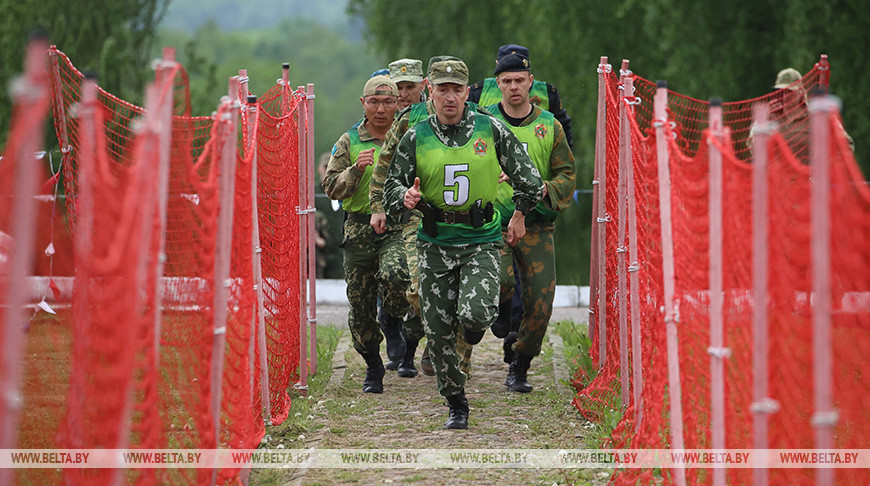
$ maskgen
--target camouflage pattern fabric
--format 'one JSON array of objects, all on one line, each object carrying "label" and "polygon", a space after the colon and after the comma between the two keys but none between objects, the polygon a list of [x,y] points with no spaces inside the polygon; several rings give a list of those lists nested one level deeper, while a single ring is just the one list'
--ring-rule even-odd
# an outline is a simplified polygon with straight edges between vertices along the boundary
[{"label": "camouflage pattern fabric", "polygon": [[402,236],[404,245],[407,266],[409,277],[409,285],[406,291],[406,296],[412,310],[415,315],[406,319],[403,323],[406,339],[418,342],[425,334],[422,327],[419,292],[418,268],[417,231],[422,217],[413,212],[410,220],[403,228],[403,232]]},{"label": "camouflage pattern fabric", "polygon": [[466,379],[470,379],[471,375],[470,368],[471,370],[471,360],[473,352],[473,346],[466,343],[464,339],[464,333],[457,334],[456,351],[459,358],[459,367],[462,373],[466,374]]},{"label": "camouflage pattern fabric", "polygon": [[[403,229],[403,236],[405,247],[410,284],[406,293],[413,315],[407,318],[403,323],[406,339],[418,342],[425,336],[421,318],[419,290],[419,278],[417,240],[417,231],[422,217],[413,213],[412,217]],[[470,378],[471,357],[473,346],[465,344],[464,332],[457,334],[456,352],[460,359],[460,370]]]},{"label": "camouflage pattern fabric", "polygon": [[385,312],[392,316],[401,317],[408,311],[408,304],[405,293],[409,283],[403,242],[400,231],[388,231],[378,236],[368,224],[354,222],[349,220],[344,225],[345,238],[341,246],[344,251],[344,264],[347,286],[347,295],[350,306],[348,319],[354,347],[361,355],[377,349],[383,338],[377,318],[377,296],[381,297]]},{"label": "camouflage pattern fabric", "polygon": [[422,308],[422,319],[425,332],[432,350],[430,357],[435,368],[437,389],[442,396],[449,397],[462,391],[467,377],[459,368],[460,358],[456,351],[457,335],[467,328],[477,331],[485,330],[490,326],[497,314],[499,255],[500,242],[448,247],[418,240],[420,273],[419,280]]},{"label": "camouflage pattern fabric", "polygon": [[[499,259],[498,249],[504,244],[499,231],[494,238],[473,243],[479,236],[471,237],[466,244],[440,245],[422,240],[418,231],[419,266],[419,287],[423,326],[431,349],[430,358],[435,369],[437,388],[441,395],[449,397],[462,392],[467,378],[459,367],[460,359],[456,351],[457,335],[467,327],[472,330],[482,331],[489,327],[497,314]],[[491,119],[493,147],[498,157],[498,163],[513,182],[515,204],[522,202],[525,207],[533,207],[542,197],[543,183],[537,170],[512,132],[498,120]],[[406,210],[403,200],[405,193],[413,184],[417,171],[415,127],[411,127],[399,141],[388,170],[383,188],[383,207],[388,215],[397,215]],[[453,125],[441,125],[435,117],[430,117],[427,122],[443,144],[448,147],[462,147],[469,143],[476,121],[475,112],[466,108],[460,121]],[[427,188],[421,185],[422,192],[426,194]]]},{"label": "camouflage pattern fabric", "polygon": [[555,293],[556,271],[554,245],[554,226],[552,222],[539,222],[527,226],[525,236],[512,248],[506,245],[501,250],[500,301],[503,302],[510,299],[514,289],[513,262],[515,258],[519,270],[524,312],[517,339],[513,346],[514,351],[533,358],[539,354],[552,312]]}]

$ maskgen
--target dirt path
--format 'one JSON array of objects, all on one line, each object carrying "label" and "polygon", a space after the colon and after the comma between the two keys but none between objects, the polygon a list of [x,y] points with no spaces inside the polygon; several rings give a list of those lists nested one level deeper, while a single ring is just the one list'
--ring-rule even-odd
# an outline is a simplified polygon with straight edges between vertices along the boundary
[{"label": "dirt path", "polygon": [[[379,394],[363,394],[361,388],[366,365],[350,344],[349,333],[344,333],[333,360],[333,374],[325,392],[314,408],[315,432],[306,439],[305,448],[332,449],[581,449],[590,446],[586,441],[588,425],[571,405],[572,391],[565,383],[569,373],[562,354],[560,338],[553,333],[544,346],[542,354],[532,362],[528,380],[535,388],[529,395],[509,392],[504,384],[508,366],[503,364],[501,342],[490,333],[475,347],[471,375],[466,387],[470,408],[469,428],[465,430],[441,430],[448,411],[445,400],[436,393],[435,378],[420,373],[416,378],[401,378],[389,370],[384,380],[385,393]],[[463,484],[603,484],[609,475],[606,471],[578,470],[486,468],[482,469],[356,469],[297,469],[290,484],[383,484],[396,483],[426,485]],[[320,321],[329,323],[328,310]],[[583,317],[582,310],[574,309],[579,319]],[[555,318],[565,319],[564,310]],[[418,366],[421,347],[416,354]]]}]

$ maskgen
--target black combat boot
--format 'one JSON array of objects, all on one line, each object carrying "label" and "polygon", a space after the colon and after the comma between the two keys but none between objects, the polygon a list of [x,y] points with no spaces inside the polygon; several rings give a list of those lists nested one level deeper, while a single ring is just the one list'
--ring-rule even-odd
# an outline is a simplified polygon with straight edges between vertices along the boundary
[{"label": "black combat boot", "polygon": [[418,341],[408,340],[406,338],[406,349],[405,354],[398,366],[398,376],[409,378],[417,376],[418,372],[414,365],[414,360],[416,349],[418,345]]},{"label": "black combat boot", "polygon": [[499,309],[498,316],[491,326],[492,333],[498,338],[502,339],[505,338],[510,331],[512,314],[511,307],[511,300],[506,300],[508,301],[501,302],[498,307]]},{"label": "black combat boot", "polygon": [[515,331],[511,331],[505,338],[503,344],[504,357],[503,360],[506,364],[510,364],[513,362],[515,353],[512,348],[513,344],[517,341],[518,337],[518,333]]},{"label": "black combat boot", "polygon": [[468,429],[469,405],[463,388],[463,390],[459,393],[449,397],[447,399],[449,406],[449,417],[444,425],[444,429]]},{"label": "black combat boot", "polygon": [[483,338],[485,334],[485,330],[479,331],[475,331],[465,327],[464,332],[464,337],[467,344],[471,345],[475,345],[479,343]]},{"label": "black combat boot", "polygon": [[532,358],[521,353],[515,353],[513,361],[510,363],[509,370],[505,383],[511,391],[523,393],[528,393],[532,391],[532,387],[527,381],[527,374]]},{"label": "black combat boot", "polygon": [[402,319],[391,316],[381,308],[378,314],[378,320],[386,341],[386,347],[388,362],[385,369],[396,370],[400,361],[403,357],[405,353],[405,341],[401,332]]},{"label": "black combat boot", "polygon": [[363,385],[363,391],[366,393],[383,393],[383,378],[385,374],[385,369],[379,353],[375,352],[370,352],[362,355],[367,365],[366,374]]}]

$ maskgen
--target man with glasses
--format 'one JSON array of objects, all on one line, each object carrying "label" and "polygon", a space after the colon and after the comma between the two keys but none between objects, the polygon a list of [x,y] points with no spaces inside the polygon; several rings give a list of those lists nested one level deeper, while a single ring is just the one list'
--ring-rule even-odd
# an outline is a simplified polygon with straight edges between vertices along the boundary
[{"label": "man with glasses", "polygon": [[398,89],[395,83],[386,76],[379,75],[371,78],[366,82],[360,99],[365,115],[363,122],[342,135],[333,148],[322,185],[326,195],[332,199],[342,199],[346,217],[342,246],[344,253],[344,265],[350,309],[348,320],[354,347],[366,362],[367,368],[362,390],[366,393],[382,393],[385,368],[378,349],[382,338],[377,317],[377,300],[381,298],[384,313],[391,319],[398,320],[409,310],[405,292],[409,284],[401,233],[402,225],[396,220],[387,220],[385,231],[377,234],[370,225],[369,187],[372,169],[385,136],[393,121],[398,105]]}]

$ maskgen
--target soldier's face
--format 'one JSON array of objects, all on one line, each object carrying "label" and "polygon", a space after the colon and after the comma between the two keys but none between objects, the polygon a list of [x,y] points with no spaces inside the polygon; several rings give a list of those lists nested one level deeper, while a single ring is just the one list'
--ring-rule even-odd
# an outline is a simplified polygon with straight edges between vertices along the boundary
[{"label": "soldier's face", "polygon": [[[381,95],[371,95],[361,98],[367,120],[375,127],[380,129],[389,128],[394,118],[398,106],[397,96]],[[389,88],[385,85],[381,85],[387,89]]]},{"label": "soldier's face", "polygon": [[403,109],[410,105],[421,101],[421,94],[424,88],[423,82],[418,82],[402,81],[397,84],[399,91],[399,109]]},{"label": "soldier's face", "polygon": [[529,103],[529,93],[532,83],[532,75],[527,71],[519,71],[515,72],[501,72],[497,77],[497,83],[502,93],[503,102],[513,107],[518,108],[523,106]]},{"label": "soldier's face", "polygon": [[432,90],[432,100],[435,107],[439,122],[446,124],[453,124],[457,122],[461,119],[464,108],[464,104],[468,97],[468,86],[452,83],[435,84]]}]

